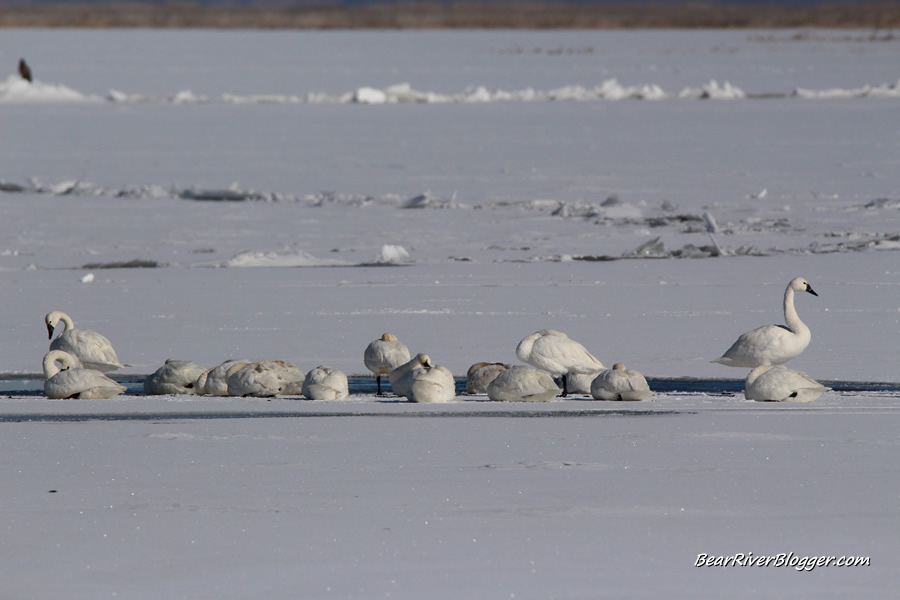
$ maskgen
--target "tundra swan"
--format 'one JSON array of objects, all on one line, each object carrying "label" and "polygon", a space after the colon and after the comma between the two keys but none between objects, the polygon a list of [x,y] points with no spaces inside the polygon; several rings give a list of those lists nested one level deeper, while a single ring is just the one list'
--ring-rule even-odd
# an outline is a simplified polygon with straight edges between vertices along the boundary
[{"label": "tundra swan", "polygon": [[566,377],[567,373],[594,373],[605,368],[600,360],[587,351],[583,345],[571,339],[564,333],[550,329],[543,329],[525,337],[518,345],[516,349],[516,355],[518,359],[537,368],[548,372],[555,378],[562,378],[562,396],[566,396],[568,392]]},{"label": "tundra swan", "polygon": [[[80,360],[84,367],[103,372],[109,372],[125,366],[119,360],[109,340],[96,331],[84,329],[75,329],[73,321],[66,313],[59,311],[52,311],[45,316],[45,322],[51,342],[49,350],[62,350],[75,356]],[[53,335],[56,328],[61,322],[64,328],[54,340]]]},{"label": "tundra swan", "polygon": [[786,325],[766,325],[742,334],[722,356],[712,362],[734,367],[754,368],[763,365],[782,364],[799,355],[810,344],[811,334],[809,329],[800,319],[794,305],[794,292],[806,292],[818,297],[818,295],[803,277],[795,277],[786,287],[783,300],[784,317]]},{"label": "tundra swan", "polygon": [[502,372],[487,386],[487,393],[490,401],[517,402],[548,402],[557,396],[561,391],[552,377],[545,371],[526,366],[516,365]]},{"label": "tundra swan", "polygon": [[405,390],[405,395],[409,401],[417,403],[442,403],[451,402],[456,399],[455,380],[451,372],[445,367],[433,365],[429,357],[424,355],[421,368],[412,369],[404,378],[404,382],[402,386]]},{"label": "tundra swan", "polygon": [[325,366],[318,366],[307,373],[302,386],[302,395],[311,400],[339,400],[347,398],[349,394],[348,377],[341,371]]},{"label": "tundra swan", "polygon": [[817,399],[821,394],[830,389],[817,382],[804,373],[782,365],[763,365],[753,369],[748,375],[745,381],[745,396],[748,400],[769,401],[810,402]]},{"label": "tundra swan", "polygon": [[382,395],[381,380],[382,375],[389,375],[392,371],[410,360],[410,354],[408,348],[391,333],[384,333],[380,338],[371,342],[364,351],[364,362],[366,367],[376,375],[377,395]]},{"label": "tundra swan", "polygon": [[193,362],[173,359],[168,359],[163,366],[145,379],[143,383],[144,393],[148,395],[165,395],[169,394],[180,395],[202,393],[197,391],[197,379],[208,370]]},{"label": "tundra swan", "polygon": [[301,391],[305,373],[292,364],[281,361],[265,361],[248,363],[232,373],[227,380],[228,396],[255,397],[271,397],[277,395],[294,395]]},{"label": "tundra swan", "polygon": [[[42,365],[45,379],[44,386],[45,395],[52,399],[108,399],[125,392],[126,388],[97,370],[85,368],[76,357],[62,350],[52,350],[44,356]],[[62,366],[62,370],[56,365],[58,361]]]},{"label": "tundra swan", "polygon": [[487,391],[487,386],[502,372],[510,368],[510,365],[502,363],[496,363],[481,362],[471,365],[467,372],[466,394],[485,394]]},{"label": "tundra swan", "polygon": [[198,377],[196,388],[198,394],[202,394],[220,396],[228,396],[228,378],[235,372],[250,363],[252,361],[231,359],[225,361]]},{"label": "tundra swan", "polygon": [[392,370],[389,375],[389,379],[393,393],[398,396],[406,396],[407,388],[407,383],[406,379],[410,372],[414,370],[424,368],[425,364],[430,365],[430,358],[426,354],[419,353],[410,360]]},{"label": "tundra swan", "polygon": [[455,397],[455,381],[450,371],[444,367],[434,365],[428,355],[419,353],[408,362],[393,370],[390,374],[390,378],[392,389],[396,395],[405,397],[412,402],[431,403],[452,401]]},{"label": "tundra swan", "polygon": [[591,384],[591,396],[598,400],[643,401],[651,392],[648,383],[642,374],[636,371],[627,368],[621,363],[616,363],[613,367],[598,374]]}]

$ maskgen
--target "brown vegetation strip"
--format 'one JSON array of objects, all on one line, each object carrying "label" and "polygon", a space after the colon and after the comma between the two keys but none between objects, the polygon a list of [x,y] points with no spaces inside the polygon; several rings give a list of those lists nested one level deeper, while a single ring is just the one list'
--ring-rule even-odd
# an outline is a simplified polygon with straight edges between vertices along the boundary
[{"label": "brown vegetation strip", "polygon": [[440,29],[445,28],[576,29],[671,28],[857,28],[888,29],[900,27],[900,0],[876,0],[803,6],[727,4],[686,0],[682,3],[655,4],[652,0],[645,2],[584,4],[512,0],[508,2],[433,2],[387,3],[348,7],[329,5],[284,6],[215,6],[187,3],[144,4],[139,3],[93,4],[64,3],[35,6],[0,6],[0,27],[62,27],[274,29]]}]

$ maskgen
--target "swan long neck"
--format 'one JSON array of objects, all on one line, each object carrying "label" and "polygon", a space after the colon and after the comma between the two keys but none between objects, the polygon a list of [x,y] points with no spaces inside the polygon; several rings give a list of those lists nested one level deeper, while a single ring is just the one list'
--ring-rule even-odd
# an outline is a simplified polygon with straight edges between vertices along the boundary
[{"label": "swan long neck", "polygon": [[70,316],[65,313],[60,313],[59,316],[60,321],[63,325],[63,332],[68,331],[74,329],[74,323]]},{"label": "swan long neck", "polygon": [[789,329],[796,334],[803,335],[809,335],[809,329],[800,318],[795,308],[794,299],[795,293],[792,287],[788,287],[785,292],[783,305],[785,322]]},{"label": "swan long neck", "polygon": [[56,375],[60,370],[56,363],[58,356],[52,353],[48,353],[43,359],[42,367],[45,379],[49,379]]}]

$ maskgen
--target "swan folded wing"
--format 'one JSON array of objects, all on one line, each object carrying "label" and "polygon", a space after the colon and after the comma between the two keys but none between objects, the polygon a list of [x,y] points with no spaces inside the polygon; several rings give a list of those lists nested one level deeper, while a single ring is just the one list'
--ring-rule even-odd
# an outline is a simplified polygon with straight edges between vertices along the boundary
[{"label": "swan folded wing", "polygon": [[128,389],[96,370],[83,368],[73,368],[61,371],[49,379],[45,381],[44,388],[45,394],[48,398],[57,399],[67,399],[71,398],[84,399],[109,399],[122,393]]},{"label": "swan folded wing", "polygon": [[110,341],[104,335],[92,330],[76,330],[67,330],[61,335],[53,340],[50,345],[50,350],[62,350],[73,354],[79,358],[86,367],[96,369],[104,372],[124,367],[120,361]]},{"label": "swan folded wing", "polygon": [[721,358],[714,361],[739,367],[754,367],[763,364],[779,364],[791,359],[801,352],[809,342],[803,343],[799,337],[789,329],[781,325],[765,325],[742,334]]}]

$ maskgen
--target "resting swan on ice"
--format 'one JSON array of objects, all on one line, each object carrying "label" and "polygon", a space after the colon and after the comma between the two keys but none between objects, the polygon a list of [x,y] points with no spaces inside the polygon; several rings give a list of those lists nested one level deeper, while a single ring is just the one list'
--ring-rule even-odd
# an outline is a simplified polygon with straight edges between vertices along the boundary
[{"label": "resting swan on ice", "polygon": [[[59,311],[52,311],[45,316],[45,322],[51,342],[49,350],[61,350],[73,355],[78,358],[85,368],[93,369],[102,372],[108,372],[125,367],[119,360],[110,342],[107,338],[95,331],[84,329],[75,329],[73,321],[66,313]],[[61,333],[53,340],[54,331],[61,322],[63,326]]]},{"label": "resting swan on ice", "polygon": [[517,365],[500,373],[487,387],[487,393],[490,401],[515,402],[548,402],[554,399],[561,391],[549,373],[545,371],[525,366]]},{"label": "resting swan on ice", "polygon": [[786,326],[778,325],[766,325],[742,334],[722,356],[712,362],[734,367],[754,368],[758,366],[782,364],[799,355],[810,343],[811,333],[808,327],[801,321],[794,305],[794,292],[806,292],[818,297],[818,295],[803,277],[796,277],[790,282],[785,290],[783,301],[783,307]]},{"label": "resting swan on ice", "polygon": [[451,372],[444,367],[434,365],[428,355],[420,353],[407,363],[391,372],[390,376],[392,388],[395,394],[406,397],[409,401],[419,403],[443,403],[452,401],[456,398],[455,381]]},{"label": "resting swan on ice", "polygon": [[566,377],[568,373],[593,373],[604,369],[603,363],[587,351],[583,345],[571,339],[564,333],[550,329],[543,329],[525,337],[518,345],[516,349],[516,355],[518,359],[539,369],[546,371],[555,378],[562,378],[562,396],[566,396],[568,392]]},{"label": "resting swan on ice", "polygon": [[467,372],[466,394],[485,394],[487,391],[487,386],[502,372],[509,369],[509,365],[502,363],[498,363],[479,362],[470,366]]},{"label": "resting swan on ice", "polygon": [[196,388],[199,377],[208,371],[205,368],[193,362],[173,359],[168,359],[163,366],[145,379],[143,383],[144,393],[148,395],[185,395],[203,393]]},{"label": "resting swan on ice", "polygon": [[745,381],[745,396],[748,400],[784,402],[810,402],[816,400],[821,394],[830,389],[817,382],[804,373],[782,365],[763,365],[753,369],[748,375]]},{"label": "resting swan on ice", "polygon": [[390,375],[391,371],[411,360],[408,348],[391,333],[384,333],[380,338],[371,342],[367,347],[364,353],[364,365],[376,375],[377,395],[382,395],[381,380],[382,375]]},{"label": "resting swan on ice", "polygon": [[[44,356],[42,366],[45,379],[44,386],[45,395],[52,399],[108,399],[116,396],[126,391],[126,387],[116,382],[97,370],[85,368],[76,357],[62,350],[52,350]],[[58,361],[62,366],[62,370],[56,365]]]},{"label": "resting swan on ice", "polygon": [[591,396],[598,400],[641,401],[650,395],[651,391],[647,382],[643,375],[636,371],[628,369],[621,363],[616,363],[613,368],[600,372],[591,384]]},{"label": "resting swan on ice", "polygon": [[349,386],[347,376],[341,371],[325,366],[318,366],[307,373],[302,386],[302,395],[311,400],[339,400],[347,398],[349,394]]}]

